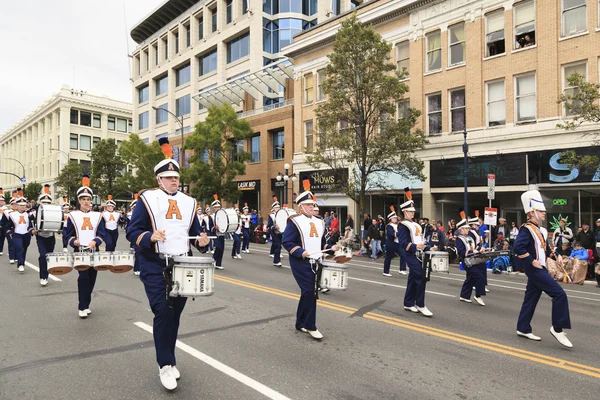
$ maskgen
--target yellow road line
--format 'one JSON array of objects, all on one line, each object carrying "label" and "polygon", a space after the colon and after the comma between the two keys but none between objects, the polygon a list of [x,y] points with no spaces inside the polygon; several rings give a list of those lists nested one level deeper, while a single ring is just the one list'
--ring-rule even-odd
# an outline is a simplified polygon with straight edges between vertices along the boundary
[{"label": "yellow road line", "polygon": [[[597,378],[600,378],[600,368],[598,368],[521,349],[444,330],[416,323],[398,318],[386,316],[378,313],[369,312],[363,315],[364,318],[415,331],[446,339],[464,344],[531,361],[585,375]],[[228,277],[216,276],[215,279],[221,281],[259,291],[295,300],[299,300],[299,295],[286,291]],[[355,313],[358,309],[335,303],[319,300],[318,303],[319,306],[349,314]]]}]

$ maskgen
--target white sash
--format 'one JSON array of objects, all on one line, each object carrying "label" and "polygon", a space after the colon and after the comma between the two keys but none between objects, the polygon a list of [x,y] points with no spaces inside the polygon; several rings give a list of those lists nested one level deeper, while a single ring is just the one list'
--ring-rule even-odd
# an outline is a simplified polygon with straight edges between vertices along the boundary
[{"label": "white sash", "polygon": [[[463,243],[464,244],[467,251],[468,252],[469,250],[473,251],[475,246],[475,244],[472,238],[468,236],[464,237],[465,236],[458,236],[458,237]],[[466,254],[464,255],[462,255],[462,257],[466,256]]]},{"label": "white sash", "polygon": [[[321,245],[323,236],[325,229],[324,220],[314,217],[310,218],[303,214],[290,219],[295,225],[300,233],[303,248],[310,254],[318,252],[322,250]],[[311,255],[310,258],[316,259],[320,259],[322,255],[321,253]]]},{"label": "white sash", "polygon": [[28,232],[29,222],[29,215],[26,213],[20,213],[16,211],[10,212],[10,217],[14,225],[14,233],[21,234],[25,234]]},{"label": "white sash", "polygon": [[547,231],[544,227],[539,228],[531,223],[528,223],[524,225],[530,232],[535,242],[536,256],[535,258],[539,261],[542,266],[546,267],[546,250]]},{"label": "white sash", "polygon": [[251,216],[249,215],[241,215],[241,220],[244,228],[250,228]]},{"label": "white sash", "polygon": [[409,229],[411,236],[411,242],[416,245],[425,243],[422,234],[422,230],[419,224],[415,222],[405,220],[405,221],[400,222]]},{"label": "white sash", "polygon": [[[116,230],[118,226],[118,222],[120,214],[117,212],[112,211],[114,212],[103,211],[102,215],[105,221],[105,228],[108,230]],[[111,222],[111,214],[113,219]]]},{"label": "white sash", "polygon": [[472,229],[470,229],[470,233],[471,231],[475,237],[475,243],[478,247],[481,243],[481,237],[478,230]]},{"label": "white sash", "polygon": [[69,213],[69,217],[75,228],[77,238],[79,241],[80,245],[87,246],[91,241],[97,237],[97,231],[102,213],[92,211],[85,213],[79,210],[76,210]]},{"label": "white sash", "polygon": [[[390,223],[388,225],[392,226],[394,230],[395,234],[397,234],[398,230],[398,224]],[[395,243],[399,243],[399,239],[398,239],[397,235],[395,235],[394,240]]]}]

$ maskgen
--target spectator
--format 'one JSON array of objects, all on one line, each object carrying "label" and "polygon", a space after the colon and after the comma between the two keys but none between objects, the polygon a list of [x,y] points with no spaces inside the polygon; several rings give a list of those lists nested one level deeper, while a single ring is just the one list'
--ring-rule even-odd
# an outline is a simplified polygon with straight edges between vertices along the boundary
[{"label": "spectator", "polygon": [[531,46],[535,44],[535,40],[532,38],[530,34],[526,34],[521,38],[517,40],[519,48],[522,48]]},{"label": "spectator", "polygon": [[264,225],[264,220],[260,211],[258,211],[257,218],[257,225],[260,226]]},{"label": "spectator", "polygon": [[501,234],[499,234],[493,244],[493,249],[497,251],[502,250],[504,250],[504,244],[506,241],[503,235]]},{"label": "spectator", "polygon": [[334,229],[337,231],[339,231],[339,221],[335,212],[333,212],[331,213],[332,217],[330,229],[333,231]]},{"label": "spectator", "polygon": [[561,218],[559,222],[559,227],[554,231],[553,238],[553,243],[555,247],[561,247],[563,242],[571,242],[574,236],[572,231],[567,225],[567,219]]},{"label": "spectator", "polygon": [[370,225],[368,233],[368,237],[370,238],[371,254],[372,261],[376,261],[378,253],[381,251],[381,234],[376,220],[372,220],[372,224]]},{"label": "spectator", "polygon": [[582,222],[582,231],[578,233],[576,237],[576,241],[580,242],[581,246],[585,249],[594,249],[595,245],[594,240],[594,233],[590,229],[589,222]]},{"label": "spectator", "polygon": [[511,245],[515,241],[518,235],[519,231],[519,230],[515,222],[512,222],[511,224],[510,239]]},{"label": "spectator", "polygon": [[450,239],[451,238],[454,236],[455,236],[456,228],[456,221],[453,219],[451,219],[448,223],[448,230],[447,235]]},{"label": "spectator", "polygon": [[480,217],[478,217],[479,222],[480,226],[479,228],[479,232],[482,238],[484,238],[486,241],[487,243],[487,237],[486,232],[490,233],[489,232],[489,227],[483,223],[483,219]]},{"label": "spectator", "polygon": [[352,242],[354,239],[354,232],[352,228],[348,226],[346,226],[345,229],[345,233],[343,239],[349,242]]},{"label": "spectator", "polygon": [[561,247],[557,247],[555,251],[555,253],[557,256],[561,256],[566,257],[570,256],[571,252],[571,250],[570,245],[568,241],[564,241],[563,243],[562,241]]},{"label": "spectator", "polygon": [[363,234],[361,239],[366,239],[366,238],[368,235],[368,231],[369,227],[372,223],[372,220],[369,214],[365,213],[364,215],[363,230]]},{"label": "spectator", "polygon": [[325,212],[324,219],[326,230],[329,231],[331,226],[332,218],[329,212]]},{"label": "spectator", "polygon": [[351,214],[349,213],[347,216],[347,221],[346,219],[345,227],[351,227],[349,228],[354,229],[354,221]]},{"label": "spectator", "polygon": [[340,238],[340,234],[338,230],[337,229],[332,227],[330,232],[326,235],[326,242],[330,247],[338,243]]},{"label": "spectator", "polygon": [[505,238],[509,236],[509,229],[505,218],[501,217],[498,221],[498,226],[497,224],[494,228],[493,226],[493,231],[492,240],[496,240],[499,235],[502,235],[504,239]]},{"label": "spectator", "polygon": [[589,259],[589,255],[586,249],[583,247],[581,242],[577,241],[576,240],[574,247],[569,256],[570,259],[575,258],[584,261]]},{"label": "spectator", "polygon": [[437,224],[438,230],[443,233],[445,232],[444,228],[443,223],[442,221],[438,221]]}]

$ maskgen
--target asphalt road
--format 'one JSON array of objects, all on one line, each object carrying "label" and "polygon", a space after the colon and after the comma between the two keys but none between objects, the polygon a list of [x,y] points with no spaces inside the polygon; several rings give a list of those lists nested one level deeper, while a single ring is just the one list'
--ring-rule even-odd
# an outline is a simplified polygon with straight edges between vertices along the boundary
[{"label": "asphalt road", "polygon": [[[159,381],[151,330],[153,318],[140,280],[131,273],[99,272],[89,317],[82,321],[77,314],[77,271],[62,276],[41,288],[36,268],[38,254],[34,239],[29,249],[25,274],[9,263],[6,252],[0,259],[0,399],[287,399],[597,399],[600,388],[600,290],[592,285],[565,285],[569,298],[573,330],[567,331],[575,348],[566,350],[549,334],[551,301],[547,296],[542,297],[532,324],[542,342],[533,342],[516,336],[516,322],[526,283],[525,276],[489,275],[489,289],[485,307],[459,302],[458,296],[465,274],[454,267],[449,274],[435,273],[427,287],[426,304],[435,315],[431,319],[401,309],[407,277],[397,275],[398,261],[394,261],[394,277],[383,277],[381,260],[375,264],[362,257],[349,262],[349,290],[321,295],[316,323],[325,337],[320,343],[293,329],[299,290],[283,257],[284,268],[273,267],[267,246],[251,245],[251,254],[242,254],[243,259],[235,260],[230,257],[231,242],[226,242],[224,270],[216,272],[215,295],[188,301],[182,317],[177,355],[182,377],[175,392],[164,391]],[[118,248],[124,250],[128,246],[121,231]]]}]

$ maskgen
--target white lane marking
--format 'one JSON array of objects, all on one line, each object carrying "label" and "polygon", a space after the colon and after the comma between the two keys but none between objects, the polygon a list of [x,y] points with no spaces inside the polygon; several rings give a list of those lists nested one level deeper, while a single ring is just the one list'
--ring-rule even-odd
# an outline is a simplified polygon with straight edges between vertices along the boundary
[{"label": "white lane marking", "polygon": [[[268,398],[278,400],[291,400],[291,399],[255,380],[230,367],[211,357],[178,340],[177,340],[176,345],[178,348],[201,361],[247,386],[262,394]],[[135,322],[134,324],[140,328],[152,334],[153,328],[147,324],[142,322]]]},{"label": "white lane marking", "polygon": [[[406,286],[391,284],[383,282],[369,280],[358,278],[349,277],[348,279],[371,283],[380,284],[380,285],[396,287],[401,288],[406,288]],[[426,289],[426,293],[439,295],[441,296],[452,297],[454,298],[458,296],[427,290]]]},{"label": "white lane marking", "polygon": [[[25,260],[25,265],[34,270],[38,272],[40,271],[38,266],[37,266],[26,261]],[[61,279],[51,274],[49,274],[49,278],[52,280],[57,281],[62,281]]]}]

